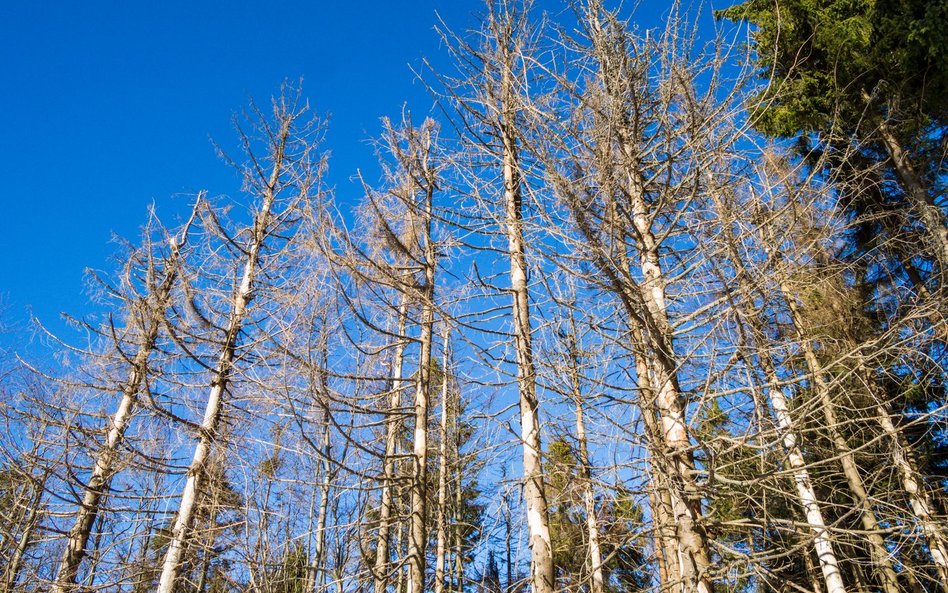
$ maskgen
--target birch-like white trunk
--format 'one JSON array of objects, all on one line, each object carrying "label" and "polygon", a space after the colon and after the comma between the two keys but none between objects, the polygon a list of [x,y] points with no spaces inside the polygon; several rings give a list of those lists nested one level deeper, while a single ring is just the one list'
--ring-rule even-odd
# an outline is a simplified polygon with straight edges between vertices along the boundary
[{"label": "birch-like white trunk", "polygon": [[460,434],[458,428],[458,418],[456,414],[453,418],[454,446],[453,457],[456,464],[453,474],[454,499],[453,503],[453,520],[454,528],[453,532],[454,564],[453,568],[456,592],[462,593],[464,589],[464,562],[463,517],[462,513],[463,499],[462,471]]},{"label": "birch-like white trunk", "polygon": [[385,423],[386,442],[383,463],[383,480],[381,493],[379,527],[376,548],[376,555],[374,569],[374,581],[375,593],[384,593],[388,583],[390,552],[389,543],[396,462],[396,447],[400,423],[402,378],[404,361],[405,336],[408,310],[408,297],[404,294],[398,310],[396,341],[392,359],[392,377],[390,389],[389,408]]},{"label": "birch-like white trunk", "polygon": [[436,254],[432,236],[432,215],[434,183],[430,171],[424,165],[422,173],[426,178],[423,231],[424,273],[425,277],[421,302],[421,325],[419,339],[419,365],[414,402],[414,428],[411,489],[411,505],[409,547],[410,593],[420,593],[424,591],[427,543],[428,539],[426,519],[427,499],[426,495],[427,469],[429,400],[433,340]]},{"label": "birch-like white trunk", "polygon": [[186,242],[189,229],[202,202],[199,197],[191,216],[179,237],[172,237],[170,241],[170,254],[164,270],[164,277],[148,296],[143,313],[146,317],[146,324],[138,350],[132,361],[119,404],[110,421],[105,443],[96,456],[92,472],[84,487],[83,499],[76,512],[63,555],[50,593],[64,593],[74,587],[80,566],[86,554],[86,549],[93,526],[99,514],[101,501],[106,492],[116,464],[119,449],[129,422],[132,417],[139,393],[146,377],[149,359],[154,349],[165,311],[178,273],[180,250]]},{"label": "birch-like white trunk", "polygon": [[[325,402],[322,450],[322,481],[320,485],[320,499],[317,517],[315,550],[312,562],[315,592],[321,591],[323,586],[326,573],[326,536],[329,500],[333,474],[331,466],[330,453],[331,455],[329,407]],[[304,593],[311,593],[311,590]]]},{"label": "birch-like white trunk", "polygon": [[45,490],[46,478],[41,479],[30,479],[30,485],[32,492],[29,503],[29,507],[25,518],[23,528],[8,564],[4,571],[4,592],[11,593],[16,589],[24,563],[27,549],[31,543],[38,520]]},{"label": "birch-like white trunk", "polygon": [[[629,91],[631,86],[640,84],[634,67],[629,65],[628,44],[633,43],[604,10],[601,1],[589,1],[583,19],[591,41],[590,56],[596,62],[599,85],[589,92],[601,92],[599,99],[608,107],[597,113],[597,137],[590,138],[600,170],[599,175],[606,188],[602,193],[606,202],[603,222],[586,213],[582,197],[574,197],[572,207],[578,225],[590,242],[600,270],[606,274],[627,312],[633,335],[638,382],[651,385],[643,394],[641,407],[643,418],[656,413],[656,425],[649,432],[653,465],[665,486],[655,498],[662,512],[658,528],[661,533],[674,525],[674,549],[666,549],[664,574],[679,577],[661,585],[678,588],[684,593],[712,593],[710,546],[704,528],[701,495],[695,479],[695,463],[677,376],[677,363],[673,346],[673,331],[669,323],[665,292],[666,281],[662,267],[658,241],[652,227],[654,213],[646,199],[640,148],[642,129],[654,123],[641,121]],[[626,254],[629,239],[633,239],[639,262],[632,264]],[[648,81],[642,81],[643,93],[648,94]],[[609,202],[623,198],[621,207]]]},{"label": "birch-like white trunk", "polygon": [[888,411],[877,394],[868,370],[863,369],[863,379],[876,401],[876,418],[891,443],[893,460],[897,468],[902,486],[908,498],[912,512],[921,528],[939,576],[939,584],[943,593],[948,593],[948,545],[943,527],[934,516],[934,503],[922,477],[915,464],[908,446],[904,441],[903,437],[894,424]]},{"label": "birch-like white trunk", "polygon": [[505,223],[510,263],[510,278],[513,301],[513,327],[517,357],[524,487],[531,555],[531,579],[535,593],[554,593],[555,581],[548,513],[541,456],[542,447],[540,432],[539,405],[536,393],[536,375],[532,347],[532,332],[529,308],[529,294],[523,229],[521,184],[514,115],[515,115],[512,64],[513,56],[509,54],[509,49],[505,43],[502,47],[501,79],[502,95],[500,109],[504,116],[499,130],[503,144],[502,169],[504,188]]},{"label": "birch-like white trunk", "polygon": [[[681,486],[669,490],[676,528],[678,570],[684,592],[712,593],[713,585],[708,573],[711,567],[711,556],[706,534],[701,524],[702,514],[700,495],[694,477],[695,465],[677,378],[677,368],[673,346],[673,334],[669,323],[665,292],[665,280],[659,253],[659,245],[652,228],[652,219],[649,207],[645,200],[643,180],[638,170],[630,167],[626,172],[628,193],[639,258],[639,264],[643,281],[639,288],[649,314],[647,321],[650,325],[643,333],[649,337],[647,365],[652,386],[655,390],[663,441],[670,464]],[[637,162],[635,147],[627,131],[621,131],[623,152],[629,163]]]},{"label": "birch-like white trunk", "polygon": [[793,476],[798,495],[814,539],[814,547],[828,593],[845,593],[845,589],[839,568],[837,557],[823,515],[822,510],[811,481],[804,457],[798,443],[787,399],[782,390],[777,386],[779,379],[766,353],[759,353],[758,358],[762,361],[769,384],[769,392],[771,403],[775,413],[781,438]]},{"label": "birch-like white trunk", "polygon": [[448,422],[450,410],[449,393],[450,386],[448,366],[449,357],[450,327],[445,320],[442,335],[443,346],[442,359],[441,411],[440,418],[439,471],[437,497],[435,574],[434,581],[434,593],[443,593],[444,587],[447,539],[447,474],[449,470],[448,449]]},{"label": "birch-like white trunk", "polygon": [[265,241],[285,157],[285,151],[290,131],[291,117],[283,116],[273,156],[273,166],[265,189],[261,206],[256,215],[240,282],[233,297],[232,308],[222,347],[212,379],[204,416],[199,428],[199,441],[195,448],[172,529],[158,584],[157,593],[173,593],[182,561],[182,555],[189,539],[189,533],[201,488],[205,470],[219,426],[224,394],[231,377],[239,336],[245,320],[248,305],[252,299],[255,279],[257,273],[261,249]]},{"label": "birch-like white trunk", "polygon": [[579,449],[579,470],[582,481],[583,500],[586,514],[586,524],[589,552],[589,565],[591,578],[590,589],[591,593],[602,593],[605,585],[604,580],[603,563],[592,473],[587,441],[584,410],[584,400],[580,378],[580,363],[575,324],[572,313],[570,311],[570,333],[567,337],[567,352],[571,394],[574,401],[576,436]]},{"label": "birch-like white trunk", "polygon": [[820,404],[826,429],[832,441],[849,488],[860,508],[860,518],[870,550],[874,568],[878,573],[878,577],[884,593],[899,593],[896,574],[879,523],[864,485],[862,477],[852,451],[841,431],[829,385],[812,343],[806,334],[802,315],[794,293],[790,289],[784,278],[778,278],[778,286],[791,314],[792,325],[800,342],[809,377],[813,382]]},{"label": "birch-like white trunk", "polygon": [[[749,326],[753,337],[756,357],[763,370],[768,385],[767,390],[772,408],[776,416],[778,432],[791,470],[799,501],[813,535],[814,546],[827,593],[846,593],[831,535],[826,524],[820,502],[816,494],[798,438],[788,399],[782,388],[771,355],[763,345],[764,328],[768,322],[750,307],[755,292],[736,244],[737,239],[733,235],[731,221],[733,214],[723,203],[716,190],[712,190],[712,199],[723,219],[721,224],[728,255],[736,271],[737,288],[742,299],[739,311]],[[747,346],[741,333],[742,348]]]}]

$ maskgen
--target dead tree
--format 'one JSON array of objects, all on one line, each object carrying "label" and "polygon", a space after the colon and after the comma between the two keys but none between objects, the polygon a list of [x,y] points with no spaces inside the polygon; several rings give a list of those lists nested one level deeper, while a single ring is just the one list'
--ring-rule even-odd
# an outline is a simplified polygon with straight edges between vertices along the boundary
[{"label": "dead tree", "polygon": [[72,527],[69,532],[66,547],[58,568],[52,593],[64,593],[75,585],[80,565],[86,553],[86,546],[100,509],[100,503],[108,487],[127,426],[133,416],[139,393],[149,371],[149,362],[159,334],[166,322],[166,310],[170,305],[171,294],[177,278],[180,264],[181,250],[186,244],[189,230],[199,209],[203,207],[203,195],[197,199],[190,218],[180,231],[169,239],[169,252],[163,262],[156,261],[151,249],[146,245],[146,258],[145,293],[136,301],[129,299],[132,310],[127,313],[132,326],[124,331],[134,334],[133,340],[138,343],[137,352],[128,359],[128,378],[123,386],[118,407],[110,419],[105,442],[96,456],[93,469],[85,485],[83,498],[75,514]]},{"label": "dead tree", "polygon": [[249,315],[248,307],[257,289],[256,282],[266,250],[270,242],[286,238],[292,231],[288,226],[297,223],[300,215],[295,210],[313,197],[310,193],[317,181],[312,159],[311,130],[302,120],[308,106],[301,105],[298,93],[286,92],[273,101],[273,120],[269,121],[259,109],[255,111],[258,126],[266,141],[266,155],[258,158],[252,151],[250,137],[240,134],[250,161],[245,174],[245,188],[254,192],[259,203],[254,206],[253,225],[245,231],[245,244],[239,249],[243,253],[242,272],[232,296],[229,318],[219,345],[219,354],[209,383],[210,387],[203,419],[198,430],[199,440],[194,450],[174,521],[158,584],[158,593],[173,593],[181,565],[183,552],[191,536],[190,529],[202,487],[201,480],[219,432],[223,409],[235,369],[241,335]]}]

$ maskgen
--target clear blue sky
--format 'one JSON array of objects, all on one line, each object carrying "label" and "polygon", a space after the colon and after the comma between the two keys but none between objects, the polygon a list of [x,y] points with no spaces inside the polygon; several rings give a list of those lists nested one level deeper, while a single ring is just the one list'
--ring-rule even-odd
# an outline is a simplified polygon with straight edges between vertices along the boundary
[{"label": "clear blue sky", "polygon": [[[304,90],[317,112],[330,114],[331,183],[337,187],[340,201],[358,199],[358,189],[347,181],[357,168],[371,168],[374,158],[366,139],[378,133],[380,115],[397,115],[406,101],[418,115],[430,109],[432,101],[408,69],[426,55],[441,63],[446,57],[434,28],[436,10],[456,30],[474,26],[481,0],[253,2],[170,2],[6,2],[0,10],[0,160],[3,250],[0,256],[0,297],[7,308],[1,318],[23,328],[28,310],[57,330],[60,311],[81,315],[87,310],[82,270],[108,267],[112,232],[134,240],[151,201],[156,201],[162,211],[186,200],[174,195],[207,189],[213,194],[232,193],[238,188],[234,174],[216,158],[208,138],[231,142],[230,116],[252,96],[264,102],[284,79],[304,78]],[[665,2],[657,2],[640,16],[662,12]]]}]

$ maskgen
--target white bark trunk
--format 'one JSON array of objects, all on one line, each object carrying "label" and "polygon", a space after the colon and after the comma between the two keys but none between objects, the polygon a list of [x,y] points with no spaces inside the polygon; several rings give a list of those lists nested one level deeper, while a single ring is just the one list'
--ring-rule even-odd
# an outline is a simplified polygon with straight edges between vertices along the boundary
[{"label": "white bark trunk", "polygon": [[30,485],[33,491],[29,503],[29,507],[25,518],[22,532],[17,540],[17,544],[4,572],[4,592],[11,593],[16,590],[19,578],[24,565],[25,554],[34,534],[42,503],[46,480],[44,478],[40,480],[31,480]]},{"label": "white bark trunk", "polygon": [[292,118],[283,117],[273,157],[273,167],[263,197],[262,205],[255,218],[242,276],[233,300],[230,318],[214,374],[203,419],[200,425],[200,439],[193,453],[180,503],[172,529],[167,551],[162,566],[157,593],[173,593],[186,544],[189,538],[189,531],[202,483],[203,476],[219,426],[224,393],[230,379],[239,336],[245,320],[246,309],[252,297],[261,249],[266,238],[277,187],[284,162],[285,154]]},{"label": "white bark trunk", "polygon": [[839,461],[848,485],[861,510],[860,517],[870,548],[874,567],[878,572],[879,581],[885,593],[899,593],[896,574],[876,516],[851,449],[840,429],[830,388],[811,342],[806,335],[803,319],[794,294],[783,279],[779,279],[779,287],[783,297],[789,308],[793,325],[800,342],[809,375],[812,380],[820,402],[826,429],[830,436],[839,457]]},{"label": "white bark trunk", "polygon": [[395,461],[397,440],[400,424],[401,396],[404,356],[406,323],[408,310],[408,296],[403,295],[399,308],[396,335],[396,342],[392,360],[392,376],[388,415],[385,422],[386,442],[380,508],[379,530],[377,539],[374,578],[375,593],[384,593],[389,579],[389,563],[390,559],[389,538],[393,499],[393,484],[395,476]]},{"label": "white bark trunk", "polygon": [[570,334],[567,338],[567,351],[572,396],[575,408],[575,416],[576,436],[579,448],[579,464],[580,476],[583,481],[583,499],[586,515],[586,526],[589,550],[589,563],[591,579],[590,588],[591,593],[602,593],[604,589],[604,580],[599,530],[591,465],[589,456],[583,405],[584,400],[580,378],[580,363],[575,324],[571,312],[570,317]]},{"label": "white bark trunk", "polygon": [[518,367],[518,381],[524,480],[524,498],[526,503],[531,557],[531,573],[534,593],[554,593],[555,582],[547,502],[545,496],[541,454],[542,448],[540,432],[539,405],[536,393],[536,380],[532,346],[532,333],[529,309],[529,294],[523,230],[521,185],[514,118],[515,114],[512,65],[513,56],[509,54],[509,49],[504,43],[503,48],[501,80],[502,94],[500,110],[504,117],[499,129],[503,144],[502,169],[504,188],[505,224],[510,262],[510,277],[513,300],[513,326]]},{"label": "white bark trunk", "polygon": [[435,247],[432,240],[433,179],[428,175],[429,171],[423,171],[430,183],[426,189],[423,240],[425,279],[423,289],[422,304],[418,379],[415,392],[415,419],[413,449],[413,468],[411,484],[411,507],[409,547],[410,593],[420,593],[424,591],[427,542],[427,531],[426,516],[427,500],[426,496],[429,401],[434,317]]},{"label": "white bark trunk", "polygon": [[805,460],[798,444],[787,400],[782,390],[776,386],[779,380],[771,365],[765,362],[765,369],[770,386],[769,391],[771,402],[775,412],[781,437],[793,475],[801,505],[813,534],[817,557],[828,593],[846,593],[830,535],[826,527],[821,508],[810,478]]},{"label": "white bark trunk", "polygon": [[867,371],[864,380],[877,402],[876,412],[878,421],[891,442],[893,460],[898,470],[903,489],[908,497],[911,509],[923,533],[940,579],[940,587],[944,593],[948,593],[948,544],[942,527],[934,516],[934,504],[922,478],[913,462],[912,457],[901,435],[895,426],[889,413],[876,394]]},{"label": "white bark trunk", "polygon": [[447,536],[447,473],[449,469],[449,461],[447,457],[448,447],[448,419],[450,411],[449,394],[450,387],[448,366],[449,358],[450,327],[444,320],[443,336],[441,403],[439,457],[440,463],[437,496],[436,543],[434,593],[443,593],[444,588]]},{"label": "white bark trunk", "polygon": [[[846,593],[831,535],[827,528],[820,503],[815,491],[799,442],[791,413],[788,399],[779,385],[779,379],[770,353],[762,342],[766,320],[761,318],[759,313],[750,309],[747,303],[752,303],[755,292],[736,244],[736,240],[730,230],[733,214],[722,202],[716,192],[712,189],[712,198],[722,217],[722,228],[727,229],[724,239],[730,260],[736,271],[737,287],[743,300],[739,308],[752,333],[757,360],[761,366],[768,384],[767,389],[772,407],[776,416],[778,431],[792,472],[800,503],[813,535],[814,546],[827,593]],[[746,347],[746,341],[741,333],[742,348]],[[805,552],[805,558],[809,559],[809,555]]]},{"label": "white bark trunk", "polygon": [[330,439],[330,423],[328,401],[324,412],[324,425],[322,463],[322,476],[323,482],[320,488],[320,500],[317,518],[315,551],[313,560],[315,581],[315,591],[321,591],[327,571],[326,566],[327,555],[326,550],[326,535],[328,516],[328,507],[333,474],[330,461],[331,448]]},{"label": "white bark trunk", "polygon": [[181,247],[187,242],[187,234],[201,204],[199,196],[190,220],[186,224],[180,237],[173,237],[170,242],[170,254],[166,264],[162,281],[147,298],[145,306],[146,326],[140,338],[141,342],[131,365],[118,407],[111,418],[104,445],[96,457],[93,469],[84,489],[83,499],[76,512],[51,593],[64,593],[74,587],[80,566],[86,554],[86,547],[94,524],[99,513],[101,501],[106,492],[116,464],[118,452],[147,372],[148,362],[155,345],[168,302],[178,271],[178,261]]},{"label": "white bark trunk", "polygon": [[627,187],[640,262],[640,269],[644,279],[640,289],[649,314],[648,322],[652,327],[645,328],[645,335],[650,336],[648,370],[653,388],[657,388],[656,401],[661,423],[663,440],[668,449],[671,465],[680,479],[681,487],[669,489],[676,526],[679,571],[684,592],[712,593],[713,585],[708,573],[711,567],[710,552],[705,532],[700,523],[702,518],[701,500],[694,478],[695,465],[683,407],[677,381],[672,332],[668,320],[664,274],[660,263],[659,246],[652,229],[649,207],[645,200],[644,188],[640,172],[633,167],[637,160],[634,142],[625,129],[620,134],[625,157],[632,165],[627,171]]}]

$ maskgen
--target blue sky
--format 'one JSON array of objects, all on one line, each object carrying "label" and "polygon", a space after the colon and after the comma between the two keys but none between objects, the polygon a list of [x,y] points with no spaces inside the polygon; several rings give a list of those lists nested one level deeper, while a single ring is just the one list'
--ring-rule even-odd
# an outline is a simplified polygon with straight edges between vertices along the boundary
[{"label": "blue sky", "polygon": [[[481,0],[386,2],[188,2],[175,0],[163,2],[8,2],[0,10],[0,166],[4,248],[0,263],[0,296],[4,305],[3,321],[23,329],[29,310],[56,331],[64,328],[58,317],[63,310],[80,316],[89,309],[84,291],[84,268],[108,268],[112,233],[135,239],[152,200],[165,212],[185,205],[185,195],[205,188],[213,195],[237,192],[237,176],[216,158],[209,137],[228,144],[233,138],[229,117],[252,97],[265,102],[284,79],[304,78],[304,90],[316,112],[331,115],[327,146],[332,153],[330,180],[341,203],[358,200],[360,190],[348,181],[357,168],[372,171],[373,153],[366,140],[379,132],[379,116],[396,116],[406,102],[418,116],[432,108],[432,100],[408,68],[427,56],[436,64],[447,60],[434,26],[437,11],[456,30],[474,26]],[[659,2],[639,13],[642,19],[660,13],[665,3]]]}]

